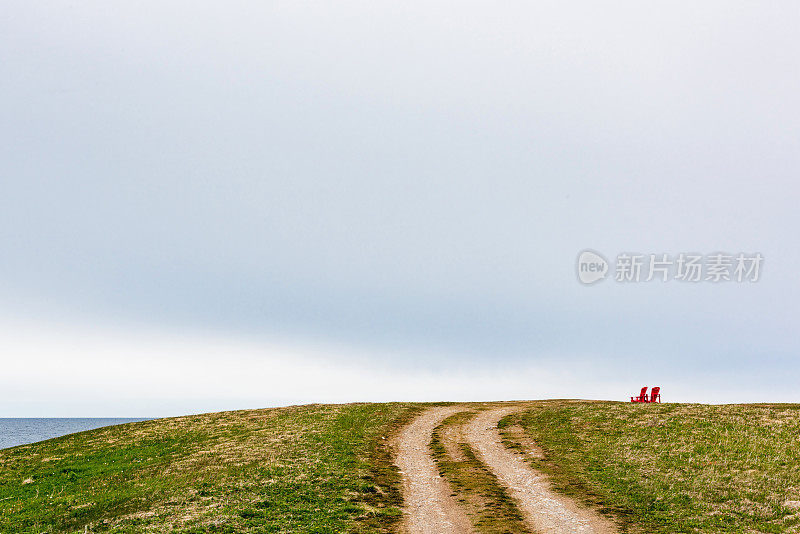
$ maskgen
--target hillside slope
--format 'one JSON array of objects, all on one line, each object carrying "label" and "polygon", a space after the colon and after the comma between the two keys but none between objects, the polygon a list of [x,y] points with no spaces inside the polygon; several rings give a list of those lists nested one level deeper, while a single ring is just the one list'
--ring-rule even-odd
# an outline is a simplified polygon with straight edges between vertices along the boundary
[{"label": "hillside slope", "polygon": [[384,437],[415,412],[412,404],[382,404],[320,405],[217,413],[149,421],[99,429],[0,451],[0,533],[168,532],[193,533],[212,532],[351,532],[388,530],[398,517],[400,501],[396,470],[392,469]]},{"label": "hillside slope", "polygon": [[548,474],[555,488],[567,494],[604,509],[627,529],[639,532],[800,532],[800,404],[705,405],[668,403],[643,405],[609,402],[541,401],[501,422],[509,445],[524,449],[534,442],[542,454],[529,457],[535,468]]},{"label": "hillside slope", "polygon": [[[539,498],[521,483],[511,483],[498,458],[516,470],[533,468],[525,480],[541,480],[571,503],[600,514],[621,532],[800,532],[800,404],[714,406],[686,404],[632,405],[628,403],[560,400],[505,403],[315,405],[217,413],[141,422],[99,429],[0,451],[0,534],[159,533],[389,533],[403,529],[436,531],[425,517],[465,517],[466,524],[448,521],[448,531],[487,533],[539,531],[538,510],[527,498]],[[403,448],[401,438],[437,409],[441,416],[432,420]],[[413,493],[425,490],[428,483],[442,486],[438,505]],[[578,532],[602,531],[588,524],[570,520]],[[511,459],[500,444],[499,428],[506,447],[524,454]],[[408,465],[401,474],[394,464]]]}]

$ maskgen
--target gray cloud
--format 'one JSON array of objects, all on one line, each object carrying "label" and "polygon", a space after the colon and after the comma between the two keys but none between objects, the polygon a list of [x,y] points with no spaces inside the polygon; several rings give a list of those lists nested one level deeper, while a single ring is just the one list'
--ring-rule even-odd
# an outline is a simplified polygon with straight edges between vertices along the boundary
[{"label": "gray cloud", "polygon": [[[761,367],[764,356],[780,359],[774,374],[785,374],[798,347],[791,319],[798,311],[796,179],[800,123],[797,12],[795,4],[672,3],[665,5],[571,3],[495,4],[267,3],[152,2],[125,5],[8,3],[0,20],[2,194],[0,198],[0,275],[4,281],[0,305],[10,313],[49,314],[221,330],[255,338],[279,335],[399,348],[432,348],[480,362],[593,354],[622,370],[644,352],[674,365],[656,364],[662,373],[680,376],[689,365],[712,370],[724,356],[744,374]],[[751,286],[614,285],[581,288],[572,272],[575,255],[588,246],[603,252],[760,251],[766,258],[763,280]],[[429,358],[397,365],[438,365]]]}]

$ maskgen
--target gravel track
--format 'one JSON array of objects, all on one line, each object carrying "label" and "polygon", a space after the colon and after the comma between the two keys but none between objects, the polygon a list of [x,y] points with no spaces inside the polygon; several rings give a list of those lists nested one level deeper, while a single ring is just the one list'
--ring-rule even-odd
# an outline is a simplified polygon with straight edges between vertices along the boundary
[{"label": "gravel track", "polygon": [[613,523],[591,510],[581,507],[571,500],[551,490],[545,477],[533,469],[525,460],[523,455],[507,448],[502,442],[497,424],[502,417],[515,412],[522,411],[520,407],[509,406],[482,411],[465,425],[465,437],[482,462],[495,474],[501,484],[507,488],[532,529],[541,534],[571,533],[582,534],[610,534],[618,532]]},{"label": "gravel track", "polygon": [[404,512],[403,531],[412,534],[470,534],[475,532],[469,519],[452,496],[452,491],[446,481],[440,476],[429,447],[434,429],[447,417],[465,409],[462,407],[434,407],[420,415],[400,432],[394,444],[396,463],[402,475],[405,507]]}]

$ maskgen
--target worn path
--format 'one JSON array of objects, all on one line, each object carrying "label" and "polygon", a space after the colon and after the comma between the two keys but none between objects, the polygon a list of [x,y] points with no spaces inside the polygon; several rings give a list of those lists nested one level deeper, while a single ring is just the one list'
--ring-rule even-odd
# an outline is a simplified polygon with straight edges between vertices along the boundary
[{"label": "worn path", "polygon": [[404,513],[404,531],[410,534],[467,534],[475,532],[464,511],[458,506],[446,481],[440,476],[429,447],[433,431],[445,418],[465,409],[462,407],[453,406],[449,407],[435,407],[425,412],[402,430],[394,443],[397,464],[402,474],[405,506]]},{"label": "worn path", "polygon": [[618,532],[614,524],[593,511],[582,507],[566,497],[551,490],[544,476],[534,470],[525,460],[522,454],[512,451],[503,445],[497,424],[502,417],[521,410],[521,407],[506,406],[480,412],[465,425],[465,437],[482,462],[495,474],[501,484],[507,488],[531,528],[541,534],[571,533],[590,534],[609,534]]}]

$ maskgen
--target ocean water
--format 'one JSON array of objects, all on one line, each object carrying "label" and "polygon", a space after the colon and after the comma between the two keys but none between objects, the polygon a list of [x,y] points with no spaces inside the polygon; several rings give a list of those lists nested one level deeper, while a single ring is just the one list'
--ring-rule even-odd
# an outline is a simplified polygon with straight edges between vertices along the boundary
[{"label": "ocean water", "polygon": [[147,418],[132,419],[128,418],[0,418],[0,449],[31,443],[82,431],[113,425],[148,420]]}]

